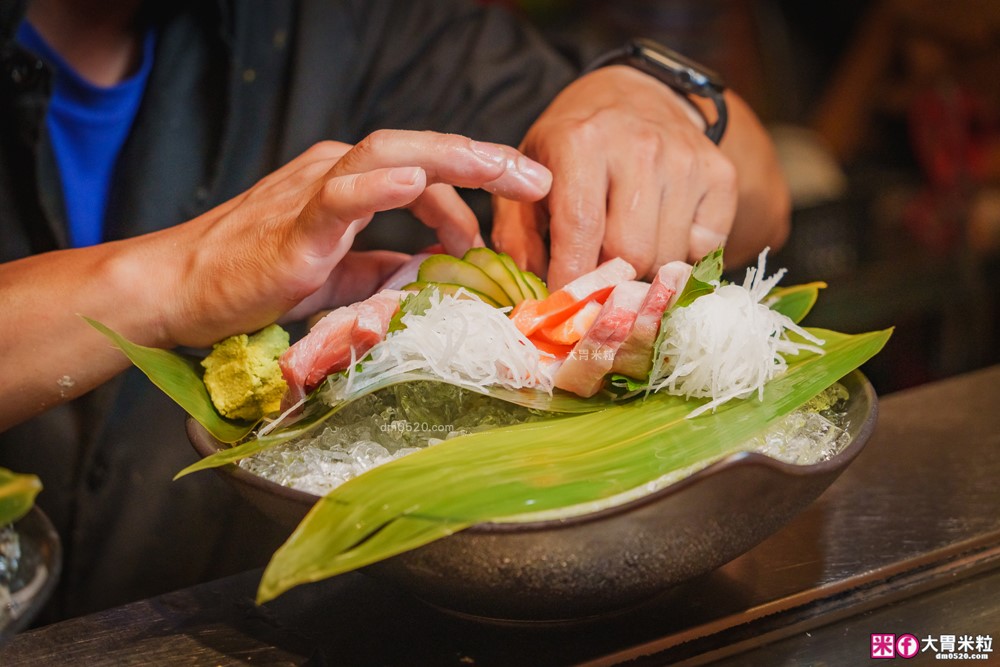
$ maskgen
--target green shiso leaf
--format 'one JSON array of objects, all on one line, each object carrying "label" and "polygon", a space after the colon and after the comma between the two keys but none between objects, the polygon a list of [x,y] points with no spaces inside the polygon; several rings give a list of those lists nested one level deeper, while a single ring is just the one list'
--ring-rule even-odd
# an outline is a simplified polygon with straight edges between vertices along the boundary
[{"label": "green shiso leaf", "polygon": [[419,292],[406,296],[401,303],[400,307],[391,319],[386,333],[392,333],[406,328],[401,319],[408,314],[423,315],[431,305],[432,301],[431,299],[435,291],[433,286],[423,287]]},{"label": "green shiso leaf", "polygon": [[721,280],[723,269],[723,250],[719,248],[705,256],[693,266],[691,274],[681,294],[670,309],[688,306],[700,296],[714,292],[716,283]]},{"label": "green shiso leaf", "polygon": [[220,441],[230,443],[242,440],[253,428],[255,423],[225,418],[215,408],[202,379],[204,371],[196,360],[172,351],[138,345],[129,341],[100,322],[84,317],[89,324],[106,336],[157,386]]},{"label": "green shiso leaf", "polygon": [[765,301],[771,309],[788,317],[795,323],[801,322],[812,309],[818,298],[819,290],[827,287],[825,282],[814,282],[810,283],[776,288],[772,290]]},{"label": "green shiso leaf", "polygon": [[503,428],[459,437],[381,466],[345,483],[319,501],[268,564],[258,590],[258,602],[268,601],[295,586],[343,573],[418,547],[481,522],[593,502],[650,482],[667,473],[724,457],[766,427],[803,404],[875,355],[890,337],[891,329],[854,336],[814,328],[810,331],[824,340],[824,354],[805,353],[789,359],[789,369],[766,385],[762,402],[754,398],[731,402],[694,420],[685,418],[700,402],[660,393],[594,413]]},{"label": "green shiso leaf", "polygon": [[43,487],[37,476],[30,474],[19,474],[4,468],[0,468],[0,527],[4,526],[18,520],[30,511],[34,504],[34,500]]}]

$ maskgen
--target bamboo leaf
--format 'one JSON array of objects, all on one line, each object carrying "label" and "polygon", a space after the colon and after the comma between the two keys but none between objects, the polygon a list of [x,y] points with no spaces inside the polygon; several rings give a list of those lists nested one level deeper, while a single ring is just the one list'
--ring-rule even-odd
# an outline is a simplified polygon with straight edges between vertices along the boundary
[{"label": "bamboo leaf", "polygon": [[267,566],[257,596],[264,602],[295,586],[345,572],[428,543],[479,522],[590,503],[632,489],[674,471],[719,459],[875,355],[890,337],[891,329],[854,336],[816,329],[810,331],[825,340],[824,354],[804,353],[789,360],[788,372],[766,385],[763,402],[755,398],[734,401],[693,420],[686,417],[700,403],[661,393],[589,414],[498,429],[459,437],[391,462],[347,482],[319,501]]},{"label": "bamboo leaf", "polygon": [[813,282],[811,283],[775,288],[768,296],[766,301],[772,310],[784,314],[796,323],[801,322],[812,309],[818,298],[819,290],[827,287],[825,282]]},{"label": "bamboo leaf", "polygon": [[256,424],[223,417],[215,408],[202,379],[203,370],[196,360],[171,351],[139,345],[129,341],[100,322],[84,317],[89,324],[106,336],[157,386],[220,441],[228,443],[239,441],[251,431]]},{"label": "bamboo leaf", "polygon": [[42,488],[42,484],[37,476],[30,474],[19,474],[4,468],[0,468],[0,528],[21,518],[30,511],[34,504],[35,498]]},{"label": "bamboo leaf", "polygon": [[[197,471],[225,466],[307,434],[330,417],[353,402],[374,392],[407,382],[429,381],[445,384],[453,384],[432,374],[424,372],[409,372],[382,380],[349,393],[343,400],[327,407],[316,395],[306,402],[306,407],[312,414],[275,430],[266,436],[252,439],[231,448],[223,449],[188,466],[175,476],[175,480]],[[602,392],[590,398],[583,398],[568,392],[557,390],[550,394],[541,391],[529,389],[514,390],[497,386],[474,389],[485,395],[535,410],[557,414],[580,414],[598,411],[614,405],[618,398],[610,392]],[[454,383],[467,389],[473,388]]]}]

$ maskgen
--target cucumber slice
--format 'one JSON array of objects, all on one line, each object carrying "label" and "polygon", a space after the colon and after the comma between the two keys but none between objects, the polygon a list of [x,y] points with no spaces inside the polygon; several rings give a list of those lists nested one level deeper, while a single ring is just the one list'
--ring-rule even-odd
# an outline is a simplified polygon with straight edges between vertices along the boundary
[{"label": "cucumber slice", "polygon": [[532,272],[525,271],[520,274],[534,294],[534,298],[539,299],[543,299],[549,296],[549,290],[542,280]]},{"label": "cucumber slice", "polygon": [[456,295],[459,289],[463,289],[471,295],[476,297],[491,306],[499,308],[501,305],[488,296],[474,289],[469,288],[463,285],[448,283],[429,283],[420,281],[416,281],[406,285],[401,289],[408,290],[419,291],[430,285],[436,288],[443,294]]},{"label": "cucumber slice", "polygon": [[524,298],[536,298],[533,291],[525,281],[522,270],[518,267],[513,258],[505,253],[498,253],[498,257],[512,275],[513,275]]},{"label": "cucumber slice", "polygon": [[502,306],[512,306],[513,303],[501,286],[481,269],[473,264],[449,255],[439,254],[427,258],[420,266],[418,272],[418,281],[432,283],[445,283],[464,286],[488,296],[494,301]]},{"label": "cucumber slice", "polygon": [[463,255],[463,260],[477,266],[501,287],[510,299],[514,306],[528,296],[523,293],[514,275],[496,252],[484,247],[477,247],[469,250]]}]

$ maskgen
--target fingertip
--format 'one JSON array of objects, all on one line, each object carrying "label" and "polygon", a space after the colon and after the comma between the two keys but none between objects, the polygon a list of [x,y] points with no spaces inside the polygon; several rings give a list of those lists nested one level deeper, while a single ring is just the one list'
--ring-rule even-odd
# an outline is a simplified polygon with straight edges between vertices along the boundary
[{"label": "fingertip", "polygon": [[690,256],[700,258],[717,249],[725,246],[728,236],[718,232],[698,223],[693,223],[690,229],[689,248]]},{"label": "fingertip", "polygon": [[507,159],[505,168],[502,174],[496,178],[483,184],[482,188],[503,198],[515,201],[530,202],[538,201],[548,195],[552,187],[553,175],[547,167],[517,152]]},{"label": "fingertip", "polygon": [[549,263],[547,276],[549,289],[552,290],[558,289],[597,266],[596,260],[592,266],[588,268],[580,266],[577,262],[571,262],[563,258],[552,256]]},{"label": "fingertip", "polygon": [[535,187],[539,194],[538,199],[547,195],[551,189],[553,178],[551,171],[546,167],[540,163],[522,154],[516,158],[516,168],[518,173],[522,175],[525,182]]}]

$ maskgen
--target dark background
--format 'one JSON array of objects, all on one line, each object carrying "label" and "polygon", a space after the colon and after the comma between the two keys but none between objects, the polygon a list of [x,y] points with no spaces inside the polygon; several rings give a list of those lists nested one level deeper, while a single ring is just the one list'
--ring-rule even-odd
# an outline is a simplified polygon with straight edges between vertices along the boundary
[{"label": "dark background", "polygon": [[895,333],[886,349],[864,369],[881,394],[999,362],[997,317],[1000,280],[1000,4],[992,0],[793,1],[788,0],[500,0],[502,4],[528,16],[565,54],[584,63],[630,36],[652,37],[716,70],[756,109],[774,135],[793,193],[793,233],[785,249],[773,256],[768,268],[788,267],[784,285],[820,279],[830,284],[806,324],[853,332],[895,326]]}]

